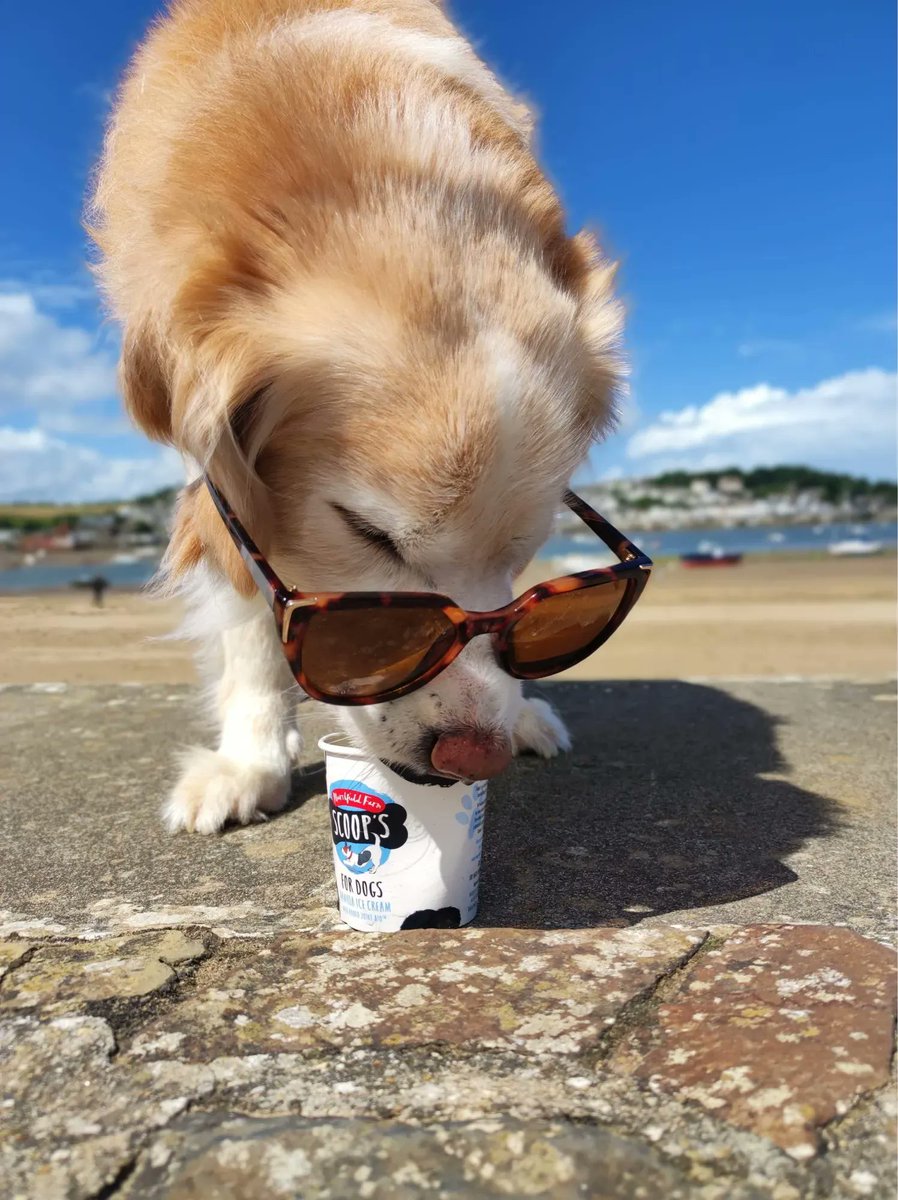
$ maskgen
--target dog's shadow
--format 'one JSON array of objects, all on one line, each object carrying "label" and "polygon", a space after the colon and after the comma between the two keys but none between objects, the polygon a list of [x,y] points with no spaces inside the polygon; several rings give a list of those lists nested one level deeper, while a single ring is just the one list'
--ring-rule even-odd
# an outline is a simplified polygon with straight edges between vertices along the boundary
[{"label": "dog's shadow", "polygon": [[271,816],[273,820],[280,818],[303,807],[308,801],[326,792],[326,783],[325,764],[323,759],[297,767],[292,771],[289,797],[283,809]]},{"label": "dog's shadow", "polygon": [[478,925],[556,928],[635,923],[651,915],[715,905],[769,891],[798,878],[781,860],[809,839],[828,835],[837,827],[837,804],[768,775],[784,768],[775,741],[775,720],[761,709],[712,687],[668,681],[643,683],[558,683],[540,689],[564,716],[574,740],[574,752],[551,761],[520,759],[509,772],[489,785]]}]

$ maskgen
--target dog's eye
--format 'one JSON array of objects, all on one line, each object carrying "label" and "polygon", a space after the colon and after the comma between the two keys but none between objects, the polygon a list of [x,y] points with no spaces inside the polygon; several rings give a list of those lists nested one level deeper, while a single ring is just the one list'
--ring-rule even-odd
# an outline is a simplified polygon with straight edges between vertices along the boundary
[{"label": "dog's eye", "polygon": [[371,545],[383,551],[396,561],[402,561],[403,557],[401,552],[392,538],[384,531],[370,524],[366,519],[336,503],[332,503],[332,507],[339,514],[351,531]]}]

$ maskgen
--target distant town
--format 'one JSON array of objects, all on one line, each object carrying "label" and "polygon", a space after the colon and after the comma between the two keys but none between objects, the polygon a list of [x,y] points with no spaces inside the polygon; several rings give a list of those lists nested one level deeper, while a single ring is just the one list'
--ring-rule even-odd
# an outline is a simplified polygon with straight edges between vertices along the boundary
[{"label": "distant town", "polygon": [[[581,493],[614,524],[629,531],[654,531],[894,521],[898,504],[898,487],[895,483],[824,472],[801,466],[783,466],[745,471],[738,469],[693,473],[678,471],[643,479],[621,479],[580,486]],[[47,560],[76,562],[90,559],[127,562],[158,558],[167,543],[176,490],[167,489],[127,501],[80,505],[16,504],[0,506],[0,560],[7,565]],[[566,510],[558,515],[557,533],[565,533],[579,526]]]},{"label": "distant town", "polygon": [[[621,479],[580,487],[580,491],[591,504],[619,528],[647,531],[689,530],[875,522],[894,521],[898,504],[898,484],[820,471],[801,466],[780,466],[743,471],[737,468],[696,473],[674,471],[643,479]],[[563,530],[578,528],[578,520],[559,514]]]}]

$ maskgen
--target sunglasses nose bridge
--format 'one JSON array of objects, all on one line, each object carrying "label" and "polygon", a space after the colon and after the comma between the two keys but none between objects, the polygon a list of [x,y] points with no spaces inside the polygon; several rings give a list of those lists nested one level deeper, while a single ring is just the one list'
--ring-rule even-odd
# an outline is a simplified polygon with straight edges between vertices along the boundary
[{"label": "sunglasses nose bridge", "polygon": [[489,636],[493,644],[494,652],[501,656],[504,650],[505,636],[510,622],[508,616],[499,614],[473,617],[468,617],[462,630],[462,640],[465,645],[476,637]]},{"label": "sunglasses nose bridge", "polygon": [[502,632],[507,624],[507,617],[503,615],[469,616],[465,623],[464,632],[465,640],[469,640],[474,637],[486,635],[494,635]]}]

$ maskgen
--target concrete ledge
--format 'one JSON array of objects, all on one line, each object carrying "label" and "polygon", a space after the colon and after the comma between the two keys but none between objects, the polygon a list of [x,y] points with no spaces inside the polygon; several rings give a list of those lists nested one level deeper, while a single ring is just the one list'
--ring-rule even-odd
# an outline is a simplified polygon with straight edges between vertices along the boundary
[{"label": "concrete ledge", "polygon": [[[213,838],[163,836],[156,819],[171,748],[198,729],[187,691],[162,687],[0,692],[3,743],[16,748],[0,762],[6,808],[0,835],[0,886],[6,911],[0,953],[0,1165],[5,1191],[15,1197],[255,1197],[580,1196],[802,1200],[806,1197],[893,1197],[895,1105],[890,1079],[895,1001],[893,953],[883,944],[891,908],[894,780],[885,765],[894,714],[880,687],[658,684],[560,685],[552,692],[579,740],[573,755],[554,764],[522,761],[490,794],[483,908],[474,928],[373,937],[337,929],[321,776],[311,758],[287,812],[274,821]],[[302,711],[312,746],[320,714]]]}]

